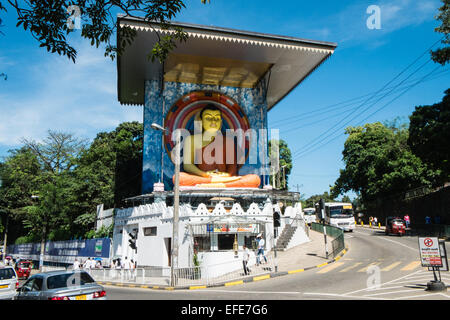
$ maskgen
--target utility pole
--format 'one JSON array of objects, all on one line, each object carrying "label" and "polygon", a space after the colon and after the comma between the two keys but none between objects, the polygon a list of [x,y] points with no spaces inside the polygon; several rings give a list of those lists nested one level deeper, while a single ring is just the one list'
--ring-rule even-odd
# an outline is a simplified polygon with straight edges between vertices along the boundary
[{"label": "utility pole", "polygon": [[325,203],[323,199],[321,198],[319,202],[319,207],[321,211],[322,219],[323,230],[325,246],[326,257],[328,260],[328,254],[327,239],[327,235],[325,221]]},{"label": "utility pole", "polygon": [[[171,285],[172,287],[176,285],[175,273],[175,269],[178,265],[178,250],[179,245],[178,241],[179,207],[179,180],[181,160],[180,157],[181,148],[180,143],[180,130],[176,130],[174,131],[176,138],[175,147],[175,170],[174,193],[173,222],[172,236],[171,261]],[[152,129],[162,131],[164,135],[167,129],[155,123],[151,124]]]},{"label": "utility pole", "polygon": [[172,287],[176,285],[176,281],[174,272],[175,270],[174,268],[178,266],[178,235],[179,213],[179,186],[180,164],[180,130],[175,130],[176,138],[176,142],[175,146],[176,150],[175,163],[175,170],[174,201],[173,224],[173,233],[172,240],[173,238],[172,250],[171,273],[171,285]]},{"label": "utility pole", "polygon": [[43,228],[43,232],[41,240],[40,254],[39,267],[39,271],[42,272],[43,272],[44,256],[45,252],[45,248],[46,230],[46,225],[44,224]]},{"label": "utility pole", "polygon": [[[7,212],[6,213],[6,219],[5,226],[4,237],[3,250],[3,254],[2,259],[3,257],[3,262],[6,263],[6,254],[7,242],[8,224],[8,218],[9,216]],[[3,180],[2,180],[0,176],[0,189],[2,186]]]},{"label": "utility pole", "polygon": [[7,242],[8,226],[8,222],[9,216],[10,215],[6,214],[6,218],[5,229],[4,235],[3,252],[3,259],[4,265],[6,262],[6,256]]}]

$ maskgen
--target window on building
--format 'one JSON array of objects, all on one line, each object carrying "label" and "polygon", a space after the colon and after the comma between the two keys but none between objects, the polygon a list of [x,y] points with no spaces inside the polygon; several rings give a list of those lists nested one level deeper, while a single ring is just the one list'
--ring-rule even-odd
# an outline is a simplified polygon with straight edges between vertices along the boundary
[{"label": "window on building", "polygon": [[156,236],[157,234],[157,227],[145,227],[147,228],[143,228],[144,236]]},{"label": "window on building", "polygon": [[218,249],[221,250],[233,250],[233,245],[235,238],[236,234],[219,234],[218,237]]},{"label": "window on building", "polygon": [[255,234],[250,236],[245,236],[244,239],[245,246],[250,249],[257,249],[256,238]]},{"label": "window on building", "polygon": [[205,251],[210,251],[211,249],[211,242],[210,237],[209,235],[205,235],[203,236],[198,236],[194,237],[194,247],[198,252]]}]

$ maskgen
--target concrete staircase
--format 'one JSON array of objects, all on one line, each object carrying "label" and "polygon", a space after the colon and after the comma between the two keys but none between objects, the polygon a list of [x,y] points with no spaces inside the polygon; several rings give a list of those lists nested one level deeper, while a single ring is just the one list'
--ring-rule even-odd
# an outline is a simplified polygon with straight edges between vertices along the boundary
[{"label": "concrete staircase", "polygon": [[298,228],[290,226],[292,225],[286,224],[283,230],[276,243],[275,248],[278,251],[284,251],[288,245],[292,237]]}]

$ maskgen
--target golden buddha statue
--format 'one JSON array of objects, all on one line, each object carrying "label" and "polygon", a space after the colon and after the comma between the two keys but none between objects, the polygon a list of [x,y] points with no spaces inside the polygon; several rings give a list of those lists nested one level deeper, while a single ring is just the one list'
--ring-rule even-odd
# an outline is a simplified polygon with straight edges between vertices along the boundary
[{"label": "golden buddha statue", "polygon": [[234,140],[224,137],[221,132],[222,122],[221,110],[212,104],[207,104],[199,114],[199,120],[201,121],[202,133],[191,135],[184,140],[183,151],[183,167],[185,172],[180,172],[180,186],[191,186],[217,188],[258,188],[260,184],[260,179],[258,175],[252,174],[241,176],[238,175],[238,170],[236,152],[234,146]]}]

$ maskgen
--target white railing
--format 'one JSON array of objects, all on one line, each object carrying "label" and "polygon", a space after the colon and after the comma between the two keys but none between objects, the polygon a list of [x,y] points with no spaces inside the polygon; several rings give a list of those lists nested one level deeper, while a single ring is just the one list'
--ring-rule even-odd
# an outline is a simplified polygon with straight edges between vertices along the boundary
[{"label": "white railing", "polygon": [[[248,266],[251,271],[249,275],[244,274],[243,264],[241,259],[213,265],[182,268],[175,268],[174,273],[175,287],[200,286],[207,286],[236,281],[240,280],[248,276],[252,277],[273,272],[275,264],[272,252],[266,254],[267,262],[261,257],[263,264],[257,265],[255,256],[249,261]],[[91,269],[85,270],[97,281],[119,283],[129,283],[138,285],[167,286],[171,284],[171,267],[144,267],[146,268],[126,269]],[[222,272],[224,268],[230,271],[226,273]]]}]

